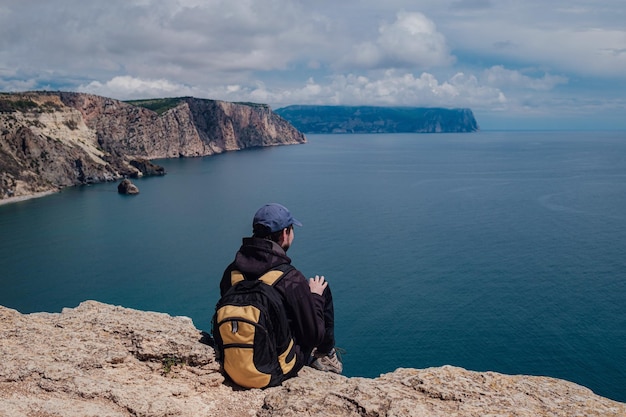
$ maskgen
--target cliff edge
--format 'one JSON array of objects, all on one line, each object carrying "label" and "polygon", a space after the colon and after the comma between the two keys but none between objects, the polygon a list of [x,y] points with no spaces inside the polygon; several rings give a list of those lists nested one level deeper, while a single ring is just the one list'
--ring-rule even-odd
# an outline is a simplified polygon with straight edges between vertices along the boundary
[{"label": "cliff edge", "polygon": [[[203,156],[254,147],[304,143],[306,137],[265,105],[248,103],[236,103],[187,97],[171,99],[147,100],[133,104],[95,95],[69,92],[25,92],[21,93],[0,93],[0,200],[53,191],[69,186],[117,180],[126,177],[137,177],[145,175],[160,175],[164,172],[146,161],[159,158]],[[147,104],[168,104],[159,111],[148,108]]]},{"label": "cliff edge", "polygon": [[263,390],[241,390],[225,382],[210,346],[201,342],[202,335],[189,318],[170,316],[162,313],[146,312],[86,300],[74,309],[65,309],[60,313],[36,313],[25,315],[0,305],[0,403],[0,416],[78,417],[93,416],[106,417],[151,416],[415,416],[626,416],[626,405],[596,395],[588,389],[566,381],[544,377],[506,375],[490,372],[480,373],[449,366],[426,369],[400,369],[373,379],[340,376],[307,368],[281,386]]}]

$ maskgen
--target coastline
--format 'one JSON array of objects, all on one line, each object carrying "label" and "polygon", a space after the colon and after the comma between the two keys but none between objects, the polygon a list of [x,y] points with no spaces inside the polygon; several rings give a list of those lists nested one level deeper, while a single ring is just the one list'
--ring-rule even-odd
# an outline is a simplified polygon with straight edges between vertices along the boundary
[{"label": "coastline", "polygon": [[59,190],[51,190],[49,191],[40,192],[36,193],[27,195],[6,198],[4,199],[0,199],[0,206],[8,204],[20,202],[25,201],[32,199],[44,197],[59,192]]}]

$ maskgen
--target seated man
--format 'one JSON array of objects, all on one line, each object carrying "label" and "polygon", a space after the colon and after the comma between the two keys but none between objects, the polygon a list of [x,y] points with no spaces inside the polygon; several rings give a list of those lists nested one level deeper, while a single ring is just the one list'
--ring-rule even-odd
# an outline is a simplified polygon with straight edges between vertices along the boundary
[{"label": "seated man", "polygon": [[[306,364],[320,370],[342,373],[342,364],[337,356],[334,337],[334,311],[331,291],[323,276],[316,276],[307,280],[301,272],[294,268],[288,271],[275,285],[283,300],[292,335],[295,341],[296,371]],[[270,270],[280,265],[292,263],[286,253],[293,243],[294,237],[294,225],[303,226],[300,222],[294,218],[286,207],[273,203],[261,207],[256,213],[253,220],[253,237],[243,238],[242,246],[236,254],[235,259],[226,269],[220,284],[220,289],[222,297],[231,287],[231,271],[240,271],[247,280],[255,280]]]}]

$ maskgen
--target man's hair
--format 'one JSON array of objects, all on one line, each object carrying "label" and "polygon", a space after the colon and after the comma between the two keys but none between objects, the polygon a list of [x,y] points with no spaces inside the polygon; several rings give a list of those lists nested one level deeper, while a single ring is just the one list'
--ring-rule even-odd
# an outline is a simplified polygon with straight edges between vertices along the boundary
[{"label": "man's hair", "polygon": [[[279,242],[282,236],[282,232],[284,229],[278,231],[271,234],[271,229],[267,226],[260,224],[253,224],[253,237],[269,239],[277,243]],[[289,233],[293,229],[293,225],[287,227]]]}]

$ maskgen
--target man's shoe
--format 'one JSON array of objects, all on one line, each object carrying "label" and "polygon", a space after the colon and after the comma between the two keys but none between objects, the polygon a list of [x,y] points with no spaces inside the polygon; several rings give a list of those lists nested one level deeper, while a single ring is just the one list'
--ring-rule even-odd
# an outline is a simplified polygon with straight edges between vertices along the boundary
[{"label": "man's shoe", "polygon": [[312,367],[319,370],[324,371],[335,372],[333,373],[342,374],[343,366],[338,356],[335,347],[328,354],[320,353],[314,350],[312,354],[312,361],[310,365]]}]

